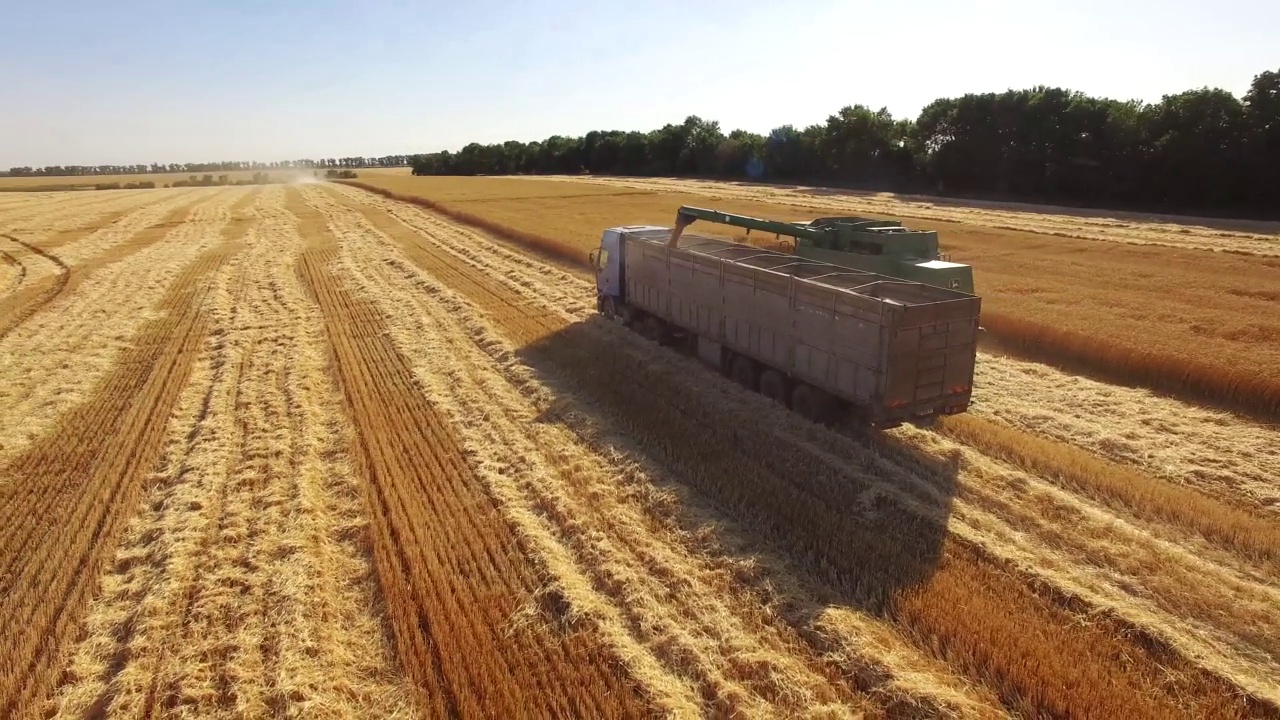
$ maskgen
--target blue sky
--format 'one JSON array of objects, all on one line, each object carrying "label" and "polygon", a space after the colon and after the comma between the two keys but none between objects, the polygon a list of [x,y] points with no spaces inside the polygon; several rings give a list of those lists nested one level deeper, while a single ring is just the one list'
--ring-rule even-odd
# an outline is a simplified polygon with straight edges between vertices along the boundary
[{"label": "blue sky", "polygon": [[712,0],[461,2],[386,0],[99,2],[6,2],[0,51],[0,165],[86,164],[377,155],[455,149],[470,141],[530,140],[597,129],[647,130],[692,114],[719,120],[726,131],[739,127],[762,132],[788,122],[800,126],[821,121],[845,104],[861,103],[910,118],[936,97],[1049,84],[1122,99],[1158,100],[1162,94],[1208,85],[1243,94],[1255,73],[1280,67],[1280,4],[1271,0],[1089,0],[860,3],[822,0]]}]

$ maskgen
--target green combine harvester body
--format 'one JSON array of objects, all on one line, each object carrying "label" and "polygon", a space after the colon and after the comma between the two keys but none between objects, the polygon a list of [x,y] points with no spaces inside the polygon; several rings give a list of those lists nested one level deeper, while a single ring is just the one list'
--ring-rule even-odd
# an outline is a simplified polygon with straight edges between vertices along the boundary
[{"label": "green combine harvester body", "polygon": [[700,220],[753,230],[794,238],[796,256],[975,295],[971,266],[951,262],[939,253],[938,234],[934,231],[911,230],[896,221],[874,220],[856,217],[824,217],[805,222],[787,222],[766,220],[701,208],[682,206],[678,211],[673,240],[692,222]]}]

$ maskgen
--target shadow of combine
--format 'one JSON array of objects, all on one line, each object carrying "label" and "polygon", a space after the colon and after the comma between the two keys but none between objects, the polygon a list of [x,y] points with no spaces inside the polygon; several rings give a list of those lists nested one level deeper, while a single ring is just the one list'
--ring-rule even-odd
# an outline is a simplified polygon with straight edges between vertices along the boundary
[{"label": "shadow of combine", "polygon": [[954,461],[927,456],[889,436],[877,433],[859,439],[814,425],[761,396],[744,390],[701,363],[597,317],[571,325],[518,350],[517,355],[562,401],[540,421],[566,423],[598,452],[622,452],[643,464],[660,485],[682,499],[686,511],[660,520],[678,523],[698,537],[709,537],[714,550],[752,559],[759,571],[747,581],[790,608],[792,622],[803,624],[827,605],[847,605],[880,615],[891,611],[894,596],[931,578],[941,559],[957,472]]}]

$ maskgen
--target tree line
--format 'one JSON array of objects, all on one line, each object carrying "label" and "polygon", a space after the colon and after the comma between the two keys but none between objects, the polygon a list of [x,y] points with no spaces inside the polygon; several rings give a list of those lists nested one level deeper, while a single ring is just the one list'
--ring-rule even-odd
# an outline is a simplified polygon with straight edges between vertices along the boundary
[{"label": "tree line", "polygon": [[898,191],[995,197],[1078,204],[1280,215],[1280,71],[1257,74],[1242,99],[1223,89],[1201,88],[1164,96],[1159,102],[1121,101],[1048,86],[934,100],[913,121],[862,105],[845,106],[822,123],[800,128],[786,124],[763,135],[738,129],[725,134],[718,122],[694,116],[649,132],[593,131],[579,137],[557,135],[538,142],[471,143],[459,150],[413,156],[414,175],[583,173],[652,176],[689,176],[813,182]]},{"label": "tree line", "polygon": [[147,174],[176,173],[196,173],[298,169],[358,168],[381,167],[408,167],[416,156],[403,154],[378,157],[368,157],[358,156],[338,158],[304,159],[264,162],[258,161],[226,161],[222,162],[116,165],[79,166],[11,167],[6,175],[14,177],[77,176]]}]

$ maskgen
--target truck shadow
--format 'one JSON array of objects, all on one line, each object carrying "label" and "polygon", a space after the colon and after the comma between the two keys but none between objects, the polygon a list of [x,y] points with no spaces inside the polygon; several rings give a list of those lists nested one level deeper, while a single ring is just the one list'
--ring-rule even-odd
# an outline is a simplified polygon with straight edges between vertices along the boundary
[{"label": "truck shadow", "polygon": [[746,581],[790,611],[789,621],[804,625],[831,605],[853,607],[879,615],[891,614],[896,596],[931,579],[941,560],[956,483],[956,462],[927,455],[886,434],[876,433],[862,440],[813,425],[762,397],[742,389],[695,360],[658,345],[598,317],[566,327],[516,351],[518,356],[559,399],[538,421],[566,423],[598,453],[623,453],[642,464],[660,488],[681,499],[681,511],[659,520],[678,523],[693,537],[705,538],[710,552],[727,552],[757,568]]}]

